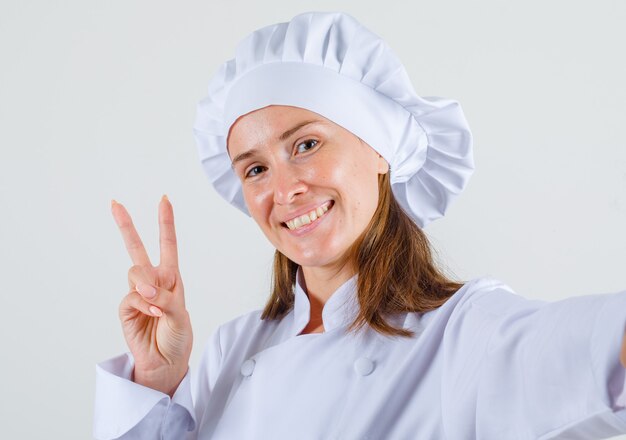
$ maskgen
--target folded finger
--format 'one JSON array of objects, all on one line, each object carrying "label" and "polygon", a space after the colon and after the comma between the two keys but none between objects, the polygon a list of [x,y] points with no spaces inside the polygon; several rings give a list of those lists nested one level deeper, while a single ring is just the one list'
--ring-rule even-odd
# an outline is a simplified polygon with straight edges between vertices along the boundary
[{"label": "folded finger", "polygon": [[160,308],[148,302],[137,292],[133,291],[125,297],[120,306],[120,314],[123,317],[135,311],[138,311],[148,316],[157,317],[161,317],[163,313]]},{"label": "folded finger", "polygon": [[156,285],[156,276],[154,273],[153,268],[140,265],[134,265],[129,268],[128,273],[128,284],[130,289],[133,290],[138,283],[142,282],[153,285]]},{"label": "folded finger", "polygon": [[177,300],[176,296],[171,292],[165,289],[160,288],[145,282],[140,281],[135,285],[133,290],[139,294],[144,301],[159,308],[163,313],[167,313],[174,317],[178,316],[184,309],[184,304]]}]

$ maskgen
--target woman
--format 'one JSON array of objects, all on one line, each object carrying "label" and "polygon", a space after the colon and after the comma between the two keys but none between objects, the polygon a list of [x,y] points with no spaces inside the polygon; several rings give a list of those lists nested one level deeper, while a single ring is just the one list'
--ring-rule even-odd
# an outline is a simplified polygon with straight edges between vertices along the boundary
[{"label": "woman", "polygon": [[200,103],[195,129],[203,166],[220,195],[253,218],[276,249],[272,293],[264,309],[253,311],[219,326],[206,346],[198,372],[198,386],[192,401],[188,363],[193,340],[180,278],[172,206],[165,197],[159,207],[161,262],[153,267],[125,208],[114,202],[112,210],[134,265],[129,272],[130,292],[120,304],[120,317],[130,352],[98,365],[95,428],[96,438],[199,438],[408,439],[601,438],[626,431],[624,367],[620,362],[626,293],[578,297],[552,303],[525,300],[494,278],[478,278],[463,284],[447,279],[433,264],[427,240],[420,228],[444,214],[450,202],[463,190],[473,169],[470,132],[457,102],[417,97],[402,66],[384,42],[345,13],[307,13],[255,32],[239,44],[236,58],[225,63],[211,82],[208,98]]}]

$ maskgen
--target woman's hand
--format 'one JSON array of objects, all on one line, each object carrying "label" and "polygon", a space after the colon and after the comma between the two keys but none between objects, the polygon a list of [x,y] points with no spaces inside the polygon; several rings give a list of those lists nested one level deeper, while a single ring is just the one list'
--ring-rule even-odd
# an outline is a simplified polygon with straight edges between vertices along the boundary
[{"label": "woman's hand", "polygon": [[129,215],[123,205],[113,201],[111,207],[113,216],[121,232],[125,245],[133,263],[128,273],[130,291],[121,302],[119,309],[119,315],[126,341],[135,361],[133,381],[163,392],[172,396],[187,372],[192,346],[192,330],[189,315],[185,307],[183,283],[179,272],[177,245],[174,223],[173,209],[167,197],[163,196],[159,204],[160,254],[160,262],[158,266],[153,266]]}]

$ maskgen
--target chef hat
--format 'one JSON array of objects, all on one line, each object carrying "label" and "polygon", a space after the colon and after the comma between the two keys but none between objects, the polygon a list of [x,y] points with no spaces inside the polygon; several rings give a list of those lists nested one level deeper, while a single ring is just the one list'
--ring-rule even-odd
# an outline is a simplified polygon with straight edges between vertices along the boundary
[{"label": "chef hat", "polygon": [[421,227],[444,215],[450,203],[465,187],[473,171],[472,136],[460,106],[457,101],[435,97],[419,97],[414,90],[405,68],[384,41],[345,12],[307,12],[295,16],[291,21],[263,27],[251,33],[237,45],[235,57],[223,63],[209,83],[208,96],[198,103],[194,132],[202,165],[210,181],[222,197],[248,215],[239,179],[232,169],[226,143],[230,127],[238,117],[257,109],[274,104],[300,107],[319,114],[355,134],[377,151],[390,165],[390,179],[394,195],[407,214]]}]

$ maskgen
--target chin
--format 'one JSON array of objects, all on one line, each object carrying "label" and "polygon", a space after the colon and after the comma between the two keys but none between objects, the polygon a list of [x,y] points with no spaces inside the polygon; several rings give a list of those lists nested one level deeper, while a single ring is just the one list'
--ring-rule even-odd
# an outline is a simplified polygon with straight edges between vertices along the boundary
[{"label": "chin", "polygon": [[341,255],[344,253],[338,252],[329,252],[328,249],[324,249],[319,252],[291,252],[287,253],[280,250],[285,255],[291,260],[302,267],[320,267],[329,266],[335,264],[341,260]]}]

